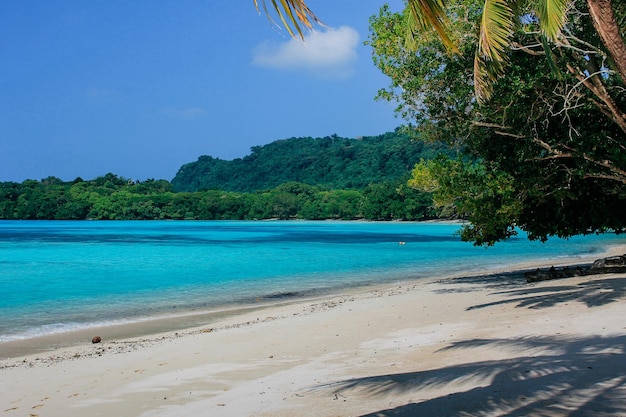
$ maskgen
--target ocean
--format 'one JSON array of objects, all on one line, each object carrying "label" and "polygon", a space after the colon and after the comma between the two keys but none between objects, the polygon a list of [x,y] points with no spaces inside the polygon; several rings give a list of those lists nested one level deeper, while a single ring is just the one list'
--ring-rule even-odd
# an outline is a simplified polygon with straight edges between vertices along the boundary
[{"label": "ocean", "polygon": [[287,221],[0,221],[0,343],[106,325],[130,323],[183,314],[190,311],[219,309],[231,306],[241,306],[330,292],[343,288],[435,276],[496,270],[514,264],[535,261],[556,262],[601,256],[608,246],[626,243],[626,238],[612,234],[572,238],[568,240],[552,239],[545,244],[528,241],[523,234],[490,248],[476,247],[459,239],[459,223]]}]

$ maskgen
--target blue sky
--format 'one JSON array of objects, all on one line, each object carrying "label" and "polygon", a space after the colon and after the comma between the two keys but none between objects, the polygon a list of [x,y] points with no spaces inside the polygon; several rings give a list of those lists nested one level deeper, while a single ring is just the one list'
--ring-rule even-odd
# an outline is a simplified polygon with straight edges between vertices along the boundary
[{"label": "blue sky", "polygon": [[[393,129],[402,122],[395,117],[392,104],[374,101],[376,91],[389,83],[371,62],[371,49],[363,45],[368,36],[368,20],[384,2],[312,0],[308,3],[329,29],[309,33],[305,43],[293,39],[256,12],[252,0],[134,0],[62,0],[58,1],[22,0],[0,2],[0,181],[18,181],[56,176],[68,181],[80,176],[86,180],[111,172],[130,179],[172,179],[182,164],[194,161],[202,154],[227,159],[246,156],[251,147],[281,139],[303,136],[321,137],[333,134],[348,137],[380,134]],[[394,11],[402,8],[402,0],[389,1]]]}]

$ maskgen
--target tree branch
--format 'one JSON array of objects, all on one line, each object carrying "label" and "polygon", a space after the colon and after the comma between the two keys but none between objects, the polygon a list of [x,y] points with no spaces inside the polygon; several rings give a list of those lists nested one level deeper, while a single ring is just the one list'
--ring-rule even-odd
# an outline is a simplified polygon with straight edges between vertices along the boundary
[{"label": "tree branch", "polygon": [[573,76],[579,80],[581,84],[588,88],[597,98],[601,100],[610,112],[612,120],[619,126],[622,131],[626,134],[626,115],[620,111],[613,99],[608,93],[601,81],[592,79],[598,76],[594,74],[587,76],[574,68],[569,62],[566,66],[568,70]]}]

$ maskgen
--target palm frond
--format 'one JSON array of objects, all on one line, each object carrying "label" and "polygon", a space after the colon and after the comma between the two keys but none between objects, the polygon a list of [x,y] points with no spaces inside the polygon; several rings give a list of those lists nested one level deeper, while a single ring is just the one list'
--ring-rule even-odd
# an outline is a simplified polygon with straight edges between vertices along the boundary
[{"label": "palm frond", "polygon": [[479,54],[477,50],[474,60],[474,69],[473,73],[474,79],[474,89],[476,98],[479,104],[483,104],[491,98],[493,94],[495,84],[498,78],[504,74],[505,62],[489,60]]},{"label": "palm frond", "polygon": [[[306,4],[305,0],[271,0],[271,8],[275,11],[283,25],[291,36],[298,36],[304,39],[304,34],[303,29],[310,29],[316,24],[323,25],[319,19]],[[276,23],[271,15],[271,11],[268,7],[266,0],[260,0],[263,11],[272,23]],[[259,0],[253,0],[256,9],[260,12]]]},{"label": "palm frond", "polygon": [[508,60],[506,53],[512,36],[515,23],[515,10],[517,6],[515,1],[510,2],[506,0],[485,0],[481,21],[479,38],[474,63],[474,85],[476,97],[479,103],[484,103],[490,98],[493,92],[493,86],[498,78],[503,74],[504,68]]},{"label": "palm frond", "polygon": [[550,69],[552,75],[557,79],[562,79],[562,74],[556,62],[554,54],[551,47],[550,48],[548,37],[542,34],[540,38],[542,43],[545,54],[546,60]]},{"label": "palm frond", "polygon": [[502,62],[506,61],[506,51],[513,33],[515,18],[513,10],[507,0],[485,0],[481,21],[481,26],[479,40],[478,53],[486,60],[497,61]]},{"label": "palm frond", "polygon": [[565,23],[569,4],[569,0],[538,0],[535,12],[537,15],[543,35],[550,41],[555,41],[560,33]]},{"label": "palm frond", "polygon": [[415,33],[433,30],[437,33],[444,45],[447,49],[456,52],[458,50],[455,44],[448,34],[446,27],[449,27],[443,1],[441,0],[408,0],[408,7],[409,11],[407,25],[407,45],[411,48],[415,46],[414,37]]}]

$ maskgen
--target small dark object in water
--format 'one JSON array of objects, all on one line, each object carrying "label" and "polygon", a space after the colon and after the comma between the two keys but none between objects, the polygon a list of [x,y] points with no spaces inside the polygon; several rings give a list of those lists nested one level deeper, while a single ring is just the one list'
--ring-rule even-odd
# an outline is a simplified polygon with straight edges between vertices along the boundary
[{"label": "small dark object in water", "polygon": [[92,338],[92,342],[93,344],[100,343],[102,340],[100,336],[96,336]]},{"label": "small dark object in water", "polygon": [[265,299],[276,299],[291,298],[301,296],[302,294],[298,292],[279,292],[281,293],[277,293],[269,294],[263,297]]}]

